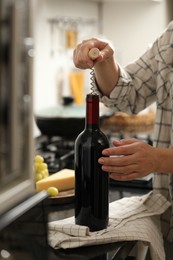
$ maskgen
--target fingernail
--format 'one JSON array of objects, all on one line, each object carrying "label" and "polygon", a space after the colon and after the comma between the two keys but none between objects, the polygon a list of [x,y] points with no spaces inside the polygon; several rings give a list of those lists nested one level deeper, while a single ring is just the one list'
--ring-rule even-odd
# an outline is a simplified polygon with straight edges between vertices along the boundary
[{"label": "fingernail", "polygon": [[104,155],[109,155],[108,151],[107,150],[103,150],[102,153]]},{"label": "fingernail", "polygon": [[99,158],[98,162],[101,164],[105,163],[104,162],[103,158]]}]

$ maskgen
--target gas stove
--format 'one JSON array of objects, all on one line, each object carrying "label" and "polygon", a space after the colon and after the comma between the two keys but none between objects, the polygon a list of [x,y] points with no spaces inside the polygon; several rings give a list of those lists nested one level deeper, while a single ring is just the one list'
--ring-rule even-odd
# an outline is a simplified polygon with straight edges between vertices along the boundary
[{"label": "gas stove", "polygon": [[74,167],[74,141],[72,138],[71,140],[62,138],[63,137],[55,136],[51,137],[42,135],[35,139],[35,153],[41,155],[44,159],[48,166],[49,173],[51,174],[56,172],[64,168],[73,169]]}]

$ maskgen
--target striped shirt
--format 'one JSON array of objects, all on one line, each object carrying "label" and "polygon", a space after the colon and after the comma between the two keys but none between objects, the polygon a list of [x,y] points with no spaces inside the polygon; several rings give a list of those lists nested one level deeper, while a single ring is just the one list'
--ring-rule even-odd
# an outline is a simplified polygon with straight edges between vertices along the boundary
[{"label": "striped shirt", "polygon": [[[153,143],[154,147],[173,148],[173,20],[161,35],[156,39],[151,48],[146,51],[139,59],[123,68],[120,65],[120,77],[116,86],[111,92],[109,97],[104,96],[103,97],[95,85],[95,92],[99,94],[102,102],[108,107],[116,111],[120,111],[132,114],[136,114],[150,105],[155,102],[156,104],[156,114],[153,138]],[[154,174],[153,187],[154,191],[161,193],[170,201],[173,202],[173,174],[165,173]],[[164,236],[169,240],[173,242],[173,207],[172,207],[162,215],[162,227]]]}]

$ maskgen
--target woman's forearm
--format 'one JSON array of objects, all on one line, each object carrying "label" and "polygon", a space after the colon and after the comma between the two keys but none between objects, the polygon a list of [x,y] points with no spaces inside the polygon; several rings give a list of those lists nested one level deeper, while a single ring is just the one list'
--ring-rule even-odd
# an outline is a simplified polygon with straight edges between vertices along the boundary
[{"label": "woman's forearm", "polygon": [[173,149],[163,148],[155,148],[155,152],[154,155],[155,153],[156,163],[157,161],[156,166],[156,172],[159,173],[173,173]]},{"label": "woman's forearm", "polygon": [[110,58],[105,60],[105,61],[98,63],[94,66],[95,73],[96,79],[99,89],[103,95],[109,96],[111,92],[117,83],[119,79],[119,68],[114,59],[112,55]]}]

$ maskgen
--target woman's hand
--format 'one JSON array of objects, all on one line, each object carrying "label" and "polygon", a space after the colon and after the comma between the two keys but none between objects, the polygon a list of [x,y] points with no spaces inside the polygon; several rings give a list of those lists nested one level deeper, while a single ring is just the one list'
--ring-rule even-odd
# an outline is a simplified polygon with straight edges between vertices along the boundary
[{"label": "woman's hand", "polygon": [[[82,41],[82,43],[78,44],[74,51],[73,56],[73,61],[76,67],[81,69],[85,69],[94,67],[96,64],[104,61],[109,59],[110,57],[112,58],[114,52],[113,48],[109,42],[103,41],[95,38],[91,38],[93,39],[90,39]],[[97,48],[100,50],[100,54],[98,58],[94,60],[90,59],[89,54],[88,56],[89,51],[93,48]]]},{"label": "woman's hand", "polygon": [[[117,63],[115,62],[114,57],[114,50],[112,46],[111,47],[111,43],[94,38],[84,41],[80,44],[78,44],[73,53],[73,61],[75,66],[80,69],[88,69],[94,67],[95,75],[95,79],[97,83],[98,88],[102,95],[109,96],[112,90],[113,90],[117,83],[119,79],[119,68]],[[89,56],[89,51],[93,48],[98,48],[100,51],[98,58],[94,60],[92,60]]]},{"label": "woman's hand", "polygon": [[155,153],[155,149],[156,149],[144,142],[134,138],[130,139],[123,139],[118,141],[114,141],[113,144],[115,147],[105,149],[102,153],[104,157],[99,158],[98,162],[102,165],[102,169],[105,171],[110,172],[110,178],[117,180],[130,180],[138,178],[143,177],[157,170],[157,157]]}]

